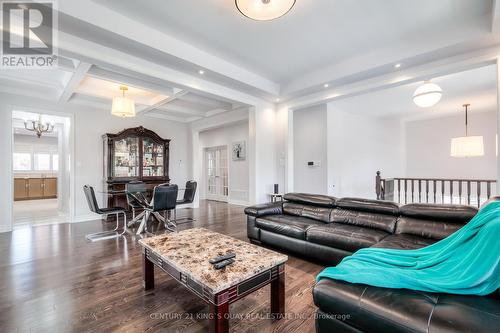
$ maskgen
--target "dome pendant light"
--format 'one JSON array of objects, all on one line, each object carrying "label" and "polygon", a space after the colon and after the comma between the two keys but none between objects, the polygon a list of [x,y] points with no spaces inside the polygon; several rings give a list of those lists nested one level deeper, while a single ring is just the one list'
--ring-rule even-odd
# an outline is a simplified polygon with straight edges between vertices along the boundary
[{"label": "dome pendant light", "polygon": [[113,98],[111,114],[115,116],[122,117],[135,117],[136,113],[135,112],[135,105],[134,100],[125,97],[125,92],[129,89],[125,86],[120,86],[120,90],[122,91],[122,96],[116,97]]},{"label": "dome pendant light", "polygon": [[251,19],[261,21],[266,21],[275,19],[280,17],[286,14],[291,10],[295,3],[295,0],[235,0],[235,4],[238,10],[245,16]]},{"label": "dome pendant light", "polygon": [[424,84],[417,88],[413,95],[413,100],[416,105],[420,107],[425,108],[433,106],[437,104],[440,100],[442,96],[442,89],[436,84],[429,82],[431,81],[425,81]]},{"label": "dome pendant light", "polygon": [[483,136],[468,136],[468,108],[471,104],[464,104],[465,110],[465,136],[463,137],[451,138],[451,157],[463,158],[464,157],[473,157],[484,156],[484,143]]}]

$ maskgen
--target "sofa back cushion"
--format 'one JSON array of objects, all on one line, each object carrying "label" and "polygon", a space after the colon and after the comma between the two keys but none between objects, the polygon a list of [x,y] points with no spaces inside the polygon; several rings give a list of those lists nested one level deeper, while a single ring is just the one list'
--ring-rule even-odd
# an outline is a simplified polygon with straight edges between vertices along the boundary
[{"label": "sofa back cushion", "polygon": [[332,222],[340,223],[375,229],[382,230],[389,233],[393,233],[399,213],[399,206],[392,202],[372,200],[368,199],[350,198],[343,198],[336,201],[337,208],[333,210],[331,218]]},{"label": "sofa back cushion", "polygon": [[449,205],[427,204],[414,203],[400,207],[401,216],[396,225],[396,234],[408,234],[440,240],[445,238],[462,227],[475,216],[478,210],[474,207],[461,205]]},{"label": "sofa back cushion", "polygon": [[326,223],[331,222],[331,218],[332,208],[323,207],[291,202],[283,202],[283,213],[289,215],[304,217],[310,218],[316,220]]},{"label": "sofa back cushion", "polygon": [[297,203],[314,206],[331,208],[335,207],[336,198],[324,195],[311,194],[301,193],[286,193],[283,198],[289,202]]}]

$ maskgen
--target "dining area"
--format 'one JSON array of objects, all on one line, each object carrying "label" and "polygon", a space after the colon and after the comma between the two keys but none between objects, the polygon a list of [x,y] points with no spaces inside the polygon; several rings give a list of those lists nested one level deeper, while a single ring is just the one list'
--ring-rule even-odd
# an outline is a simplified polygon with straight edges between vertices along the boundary
[{"label": "dining area", "polygon": [[[95,190],[91,185],[85,185],[83,189],[85,194],[90,211],[100,215],[106,220],[112,222],[113,218],[117,221],[114,229],[109,231],[98,232],[86,235],[86,239],[90,241],[95,241],[119,237],[129,233],[134,233],[137,235],[151,235],[151,224],[157,223],[155,230],[162,226],[166,232],[175,232],[179,224],[196,221],[191,217],[177,217],[177,211],[188,208],[193,204],[197,188],[197,181],[187,181],[183,187],[180,187],[176,184],[164,183],[152,187],[141,181],[132,181],[128,183],[123,191],[115,191],[111,193],[107,191]],[[126,207],[119,206],[107,207],[100,207],[97,200],[96,193],[106,196],[112,196],[123,195],[126,199]]]},{"label": "dining area", "polygon": [[101,216],[108,222],[117,221],[114,230],[93,233],[86,236],[87,240],[92,241],[119,237],[128,233],[134,233],[138,235],[146,235],[151,234],[151,228],[161,226],[168,232],[174,232],[178,224],[194,221],[189,217],[177,218],[177,211],[192,206],[196,195],[197,181],[189,180],[184,184],[176,184],[169,178],[170,139],[163,138],[153,131],[140,126],[125,129],[117,133],[107,133],[102,135],[103,147],[103,188],[95,188],[91,185],[85,185],[83,189],[90,211]]}]

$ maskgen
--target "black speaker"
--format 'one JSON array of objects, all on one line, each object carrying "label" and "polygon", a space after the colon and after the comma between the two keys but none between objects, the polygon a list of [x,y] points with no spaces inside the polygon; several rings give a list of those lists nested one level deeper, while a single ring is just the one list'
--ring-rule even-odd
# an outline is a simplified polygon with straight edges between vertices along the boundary
[{"label": "black speaker", "polygon": [[279,192],[279,184],[274,184],[274,194],[278,194]]}]

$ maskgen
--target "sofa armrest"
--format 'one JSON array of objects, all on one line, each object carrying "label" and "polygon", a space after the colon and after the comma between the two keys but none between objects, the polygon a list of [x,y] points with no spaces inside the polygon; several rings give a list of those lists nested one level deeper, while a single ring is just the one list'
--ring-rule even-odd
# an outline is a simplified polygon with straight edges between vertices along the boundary
[{"label": "sofa armrest", "polygon": [[260,217],[268,215],[279,215],[283,213],[283,203],[281,202],[276,202],[272,203],[268,203],[256,205],[248,207],[245,208],[244,212],[248,215],[256,217]]}]

